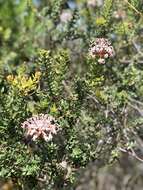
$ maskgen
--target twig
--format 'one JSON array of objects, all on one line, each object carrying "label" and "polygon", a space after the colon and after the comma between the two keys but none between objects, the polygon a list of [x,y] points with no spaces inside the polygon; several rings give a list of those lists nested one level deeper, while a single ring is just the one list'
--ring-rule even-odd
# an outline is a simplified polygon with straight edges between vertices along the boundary
[{"label": "twig", "polygon": [[70,90],[69,85],[68,87],[65,81],[62,81],[62,83],[65,89],[69,96],[69,97],[73,97],[74,95],[72,93],[71,88]]},{"label": "twig", "polygon": [[128,104],[128,105],[138,111],[141,116],[143,116],[143,110],[140,109],[136,106],[129,103]]},{"label": "twig", "polygon": [[88,97],[88,98],[92,99],[95,103],[99,103],[99,102],[96,97],[89,94]]},{"label": "twig", "polygon": [[143,17],[143,14],[132,5],[128,0],[124,0],[130,7],[132,9],[138,14]]},{"label": "twig", "polygon": [[131,152],[130,152],[127,150],[120,147],[118,149],[122,152],[127,153],[135,158],[140,161],[143,162],[143,159],[140,158],[131,147],[130,151],[131,149]]},{"label": "twig", "polygon": [[129,100],[138,104],[142,106],[143,106],[143,102],[140,101],[132,98],[130,97],[128,97]]}]

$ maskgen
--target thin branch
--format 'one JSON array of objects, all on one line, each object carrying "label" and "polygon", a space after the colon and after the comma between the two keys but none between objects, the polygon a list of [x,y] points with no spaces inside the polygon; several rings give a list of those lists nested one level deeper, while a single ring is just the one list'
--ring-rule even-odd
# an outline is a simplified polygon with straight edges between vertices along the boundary
[{"label": "thin branch", "polygon": [[133,6],[128,0],[124,0],[129,6],[131,9],[132,9],[138,14],[142,17],[143,17],[143,13],[142,13]]},{"label": "thin branch", "polygon": [[129,103],[128,104],[128,105],[138,111],[141,116],[143,116],[143,110],[142,110],[138,107]]},{"label": "thin branch", "polygon": [[131,149],[131,152],[130,152],[127,150],[120,147],[118,148],[121,152],[126,153],[127,153],[131,156],[132,156],[141,162],[143,162],[143,159],[140,158],[131,147],[130,151]]},{"label": "thin branch", "polygon": [[138,104],[142,105],[143,107],[143,102],[140,101],[132,98],[130,97],[128,97],[129,100]]}]

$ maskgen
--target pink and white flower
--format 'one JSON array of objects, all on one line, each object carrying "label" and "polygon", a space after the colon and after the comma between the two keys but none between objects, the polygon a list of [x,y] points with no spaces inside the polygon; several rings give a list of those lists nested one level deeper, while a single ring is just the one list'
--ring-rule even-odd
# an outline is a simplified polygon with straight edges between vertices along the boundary
[{"label": "pink and white flower", "polygon": [[66,23],[72,19],[72,12],[69,10],[65,10],[67,9],[63,10],[60,16],[60,18],[61,22]]},{"label": "pink and white flower", "polygon": [[98,58],[98,62],[102,64],[106,63],[105,62],[105,59],[112,57],[115,55],[114,49],[109,40],[105,38],[97,38],[93,43],[92,41],[89,51],[90,56],[94,58],[96,57]]},{"label": "pink and white flower", "polygon": [[52,140],[54,134],[55,136],[59,130],[59,126],[58,125],[53,117],[48,115],[49,114],[39,114],[41,115],[36,115],[28,119],[24,122],[24,124],[23,122],[21,127],[26,130],[26,134],[27,136],[31,136],[33,141],[37,140],[38,138],[42,138],[46,141],[48,141]]}]

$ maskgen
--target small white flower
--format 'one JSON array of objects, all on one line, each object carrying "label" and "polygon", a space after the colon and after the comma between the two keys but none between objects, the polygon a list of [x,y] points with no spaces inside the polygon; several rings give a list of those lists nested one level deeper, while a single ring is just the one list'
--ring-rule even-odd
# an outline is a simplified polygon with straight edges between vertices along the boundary
[{"label": "small white flower", "polygon": [[99,60],[98,58],[98,63],[103,64],[105,64],[105,59],[100,58]]},{"label": "small white flower", "polygon": [[104,56],[104,58],[108,58],[108,54],[106,53]]},{"label": "small white flower", "polygon": [[88,0],[87,3],[88,6],[95,7],[97,4],[96,0]]},{"label": "small white flower", "polygon": [[66,23],[72,19],[72,14],[70,10],[65,10],[67,9],[63,10],[60,16],[60,18],[61,22]]}]

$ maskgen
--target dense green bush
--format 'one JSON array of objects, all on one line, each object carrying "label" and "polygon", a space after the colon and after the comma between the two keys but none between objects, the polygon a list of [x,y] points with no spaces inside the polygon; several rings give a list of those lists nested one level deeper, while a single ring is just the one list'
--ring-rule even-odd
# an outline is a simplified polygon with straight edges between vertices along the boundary
[{"label": "dense green bush", "polygon": [[[0,146],[0,175],[1,183],[8,186],[12,189],[39,190],[41,189],[52,190],[76,189],[81,169],[85,168],[90,162],[95,162],[99,167],[110,164],[119,158],[123,151],[134,157],[138,160],[142,161],[140,156],[142,136],[143,94],[143,66],[142,68],[143,48],[142,44],[143,38],[143,15],[142,10],[143,2],[140,0],[120,1],[108,0],[100,1],[92,0],[68,1],[60,0],[24,1],[0,0],[0,44],[1,48],[0,55]],[[42,114],[46,114],[55,118],[56,122],[49,124],[59,126],[59,130],[55,133],[53,132],[52,140],[46,141],[41,134],[34,141],[32,135],[27,135],[27,131],[22,128],[22,123],[33,116]],[[93,48],[97,46],[96,39],[111,41],[111,45],[105,42],[105,46],[112,48],[113,56],[102,50],[96,57]],[[103,59],[105,53],[107,58]]]}]

